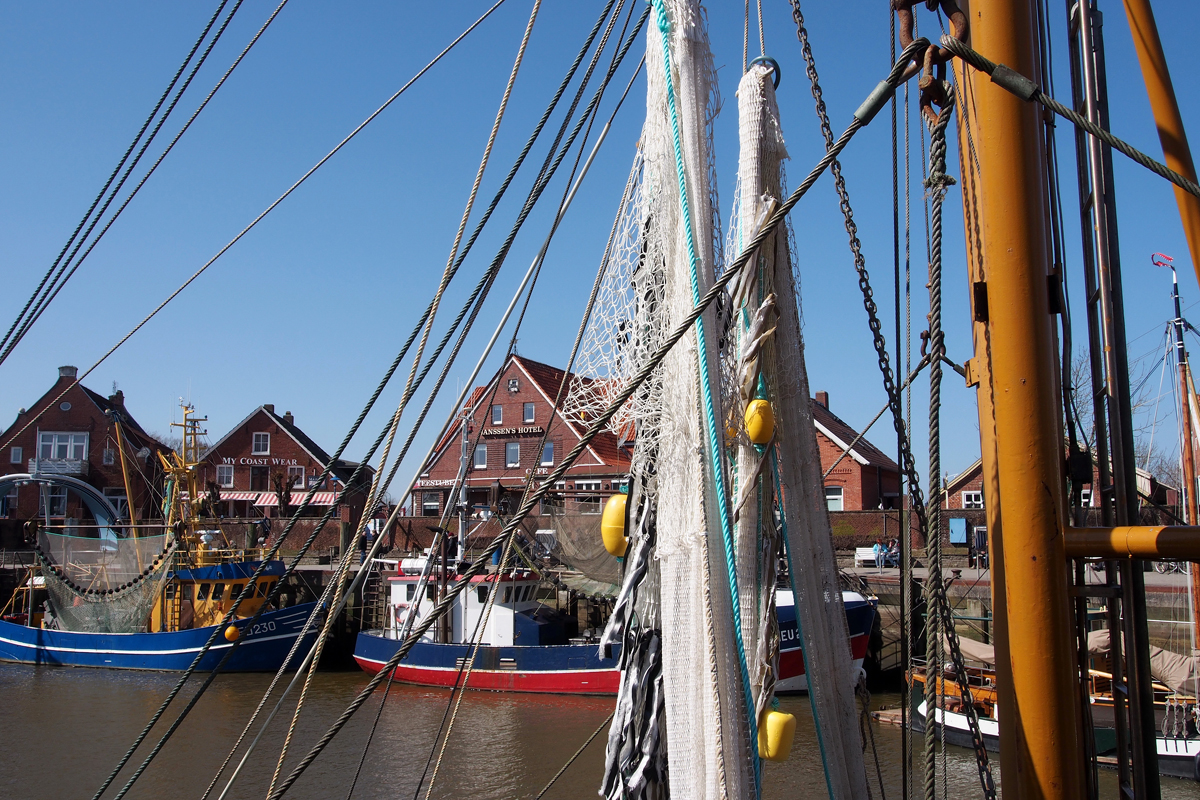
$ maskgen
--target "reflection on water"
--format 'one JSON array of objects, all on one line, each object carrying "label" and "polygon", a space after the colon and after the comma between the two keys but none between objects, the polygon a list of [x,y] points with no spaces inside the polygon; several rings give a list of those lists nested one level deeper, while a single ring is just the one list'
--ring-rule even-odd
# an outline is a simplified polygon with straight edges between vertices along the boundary
[{"label": "reflection on water", "polygon": [[[7,732],[6,758],[0,759],[0,797],[90,798],[175,682],[171,674],[0,665],[0,728]],[[609,714],[613,699],[470,692],[463,701],[432,796],[440,798],[532,798]],[[200,798],[270,680],[265,674],[220,676],[170,743],[128,795],[132,798]],[[393,685],[353,796],[364,799],[413,797],[447,707],[448,691]],[[307,800],[346,797],[379,703],[369,700],[288,795]],[[782,709],[798,715],[797,740],[789,763],[764,765],[764,798],[823,798],[825,785],[806,697],[781,698]],[[362,672],[318,674],[294,739],[287,769],[301,757],[369,679]],[[287,721],[278,718],[229,797],[264,798]],[[546,797],[550,798],[594,798],[603,766],[603,734],[587,749]],[[899,730],[891,726],[873,727],[888,798],[899,798],[902,772]],[[971,752],[953,749],[946,763],[953,797],[981,796]],[[1200,785],[1164,778],[1163,798],[1200,798]],[[1103,770],[1103,797],[1116,797],[1115,774]],[[876,699],[893,706],[898,698],[886,695]],[[924,794],[918,780],[914,797]]]}]

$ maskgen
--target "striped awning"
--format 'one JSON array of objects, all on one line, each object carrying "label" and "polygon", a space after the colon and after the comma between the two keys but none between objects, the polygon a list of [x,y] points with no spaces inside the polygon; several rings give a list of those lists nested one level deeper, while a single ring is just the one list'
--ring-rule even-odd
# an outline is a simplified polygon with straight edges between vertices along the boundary
[{"label": "striped awning", "polygon": [[[337,500],[339,492],[325,491],[327,492],[315,492],[309,505],[322,506],[333,505]],[[261,493],[254,505],[262,507],[273,507],[278,505],[278,496],[273,492]],[[305,492],[294,489],[291,498],[291,504],[296,506],[303,502]]]},{"label": "striped awning", "polygon": [[[220,498],[224,501],[236,501],[255,500],[259,497],[261,493],[256,491],[235,491],[231,489],[220,489]],[[181,491],[181,499],[186,500],[190,499],[187,491]]]}]

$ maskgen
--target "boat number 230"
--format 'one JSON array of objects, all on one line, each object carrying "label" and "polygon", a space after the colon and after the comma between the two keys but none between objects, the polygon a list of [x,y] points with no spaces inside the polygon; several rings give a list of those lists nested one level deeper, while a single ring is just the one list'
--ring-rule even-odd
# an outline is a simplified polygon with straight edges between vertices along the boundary
[{"label": "boat number 230", "polygon": [[254,624],[248,633],[252,636],[262,633],[272,632],[276,630],[276,624],[273,620],[267,622]]}]

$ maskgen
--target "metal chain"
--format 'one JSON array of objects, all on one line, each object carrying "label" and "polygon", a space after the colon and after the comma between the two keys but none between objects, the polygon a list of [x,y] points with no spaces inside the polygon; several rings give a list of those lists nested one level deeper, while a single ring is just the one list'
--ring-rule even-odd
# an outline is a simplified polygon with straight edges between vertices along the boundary
[{"label": "metal chain", "polygon": [[[940,472],[940,391],[944,337],[941,326],[942,306],[942,248],[943,238],[942,207],[946,190],[955,182],[946,173],[946,129],[954,111],[953,88],[946,84],[944,89],[948,101],[931,127],[930,170],[926,185],[932,199],[930,279],[930,426],[929,431],[931,499],[941,493],[938,484]],[[944,628],[952,663],[970,730],[982,788],[986,799],[995,800],[996,791],[956,631],[953,624],[953,611],[949,603],[941,576],[940,501],[930,505],[929,574],[926,584],[927,605],[932,629],[927,625],[927,650],[930,644],[940,653],[942,645],[940,628]],[[926,757],[927,761],[926,796],[928,800],[934,797],[933,777],[934,757],[931,738],[934,726],[929,721],[933,712],[935,695],[942,674],[943,664],[939,656],[935,673],[927,658],[926,679]],[[940,729],[944,737],[944,719]]]},{"label": "metal chain", "polygon": [[[869,325],[892,415],[894,428],[901,444],[900,451],[901,461],[911,488],[911,504],[918,518],[920,528],[926,528],[926,511],[914,457],[912,453],[903,419],[900,395],[891,365],[868,274],[839,161],[835,157],[830,164],[843,215]],[[801,46],[821,128],[828,151],[834,144],[833,135],[807,33],[799,0],[790,0],[793,18],[797,26],[797,37]]]}]

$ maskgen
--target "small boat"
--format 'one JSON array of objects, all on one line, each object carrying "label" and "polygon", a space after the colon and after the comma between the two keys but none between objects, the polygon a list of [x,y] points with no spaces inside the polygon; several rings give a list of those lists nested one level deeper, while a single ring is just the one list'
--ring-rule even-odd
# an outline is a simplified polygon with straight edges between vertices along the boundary
[{"label": "small boat", "polygon": [[[1154,684],[1155,715],[1160,732],[1156,737],[1159,774],[1200,781],[1200,734],[1196,727],[1196,698],[1184,693],[1196,674],[1193,659],[1154,647],[1151,656],[1151,669],[1156,678]],[[960,638],[974,705],[985,747],[992,752],[999,752],[999,730],[1001,722],[995,686],[994,653],[992,646]],[[1115,766],[1116,741],[1112,708],[1111,673],[1089,668],[1089,701],[1096,755],[1101,766]],[[973,742],[961,692],[953,668],[948,665],[939,679],[940,691],[944,696],[944,709],[935,709],[935,723],[944,728],[946,741],[955,746],[973,748]],[[1107,654],[1108,630],[1097,630],[1089,635],[1089,649],[1094,658]],[[922,698],[913,717],[913,729],[921,734],[925,731],[929,714],[926,702]],[[928,681],[927,669],[919,666],[910,674],[915,692]]]},{"label": "small boat", "polygon": [[[475,657],[468,686],[480,690],[569,694],[616,694],[619,686],[618,647],[606,654],[600,654],[598,628],[587,629],[579,636],[578,617],[544,604],[537,598],[541,580],[530,571],[472,578],[472,588],[460,593],[450,615],[450,630],[429,629],[394,671],[395,681],[426,686],[452,687],[460,684],[477,635],[481,643]],[[402,645],[401,633],[410,614],[414,625],[434,603],[428,602],[423,610],[415,601],[419,588],[422,559],[405,559],[396,575],[389,578],[388,628],[360,632],[353,657],[366,672],[378,673]],[[776,692],[806,692],[808,687],[796,624],[791,590],[779,590],[777,600],[780,635],[780,656]],[[862,665],[875,616],[875,603],[856,592],[843,592],[856,672]],[[491,591],[499,591],[481,636],[476,634]],[[428,589],[431,600],[435,589],[431,580]]]}]

